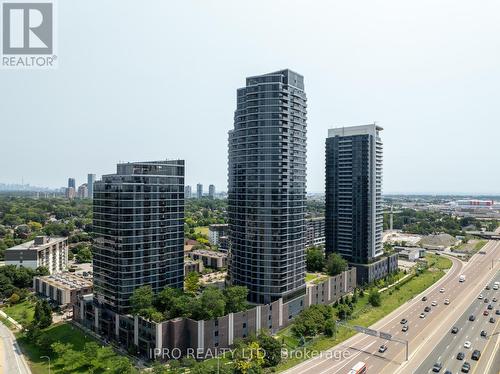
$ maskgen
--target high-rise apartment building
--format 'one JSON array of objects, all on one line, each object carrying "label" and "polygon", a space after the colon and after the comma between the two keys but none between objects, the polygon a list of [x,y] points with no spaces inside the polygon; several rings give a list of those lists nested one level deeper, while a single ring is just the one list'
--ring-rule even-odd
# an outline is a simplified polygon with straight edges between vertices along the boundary
[{"label": "high-rise apartment building", "polygon": [[199,183],[197,185],[197,198],[200,199],[203,197],[203,185]]},{"label": "high-rise apartment building", "polygon": [[75,178],[68,178],[68,188],[72,188],[76,190],[76,185]]},{"label": "high-rise apartment building", "polygon": [[325,221],[326,253],[338,252],[353,265],[357,267],[357,275],[359,283],[367,283],[379,278],[393,270],[394,259],[382,258],[383,252],[382,238],[383,224],[382,191],[382,142],[380,136],[381,127],[374,124],[370,125],[346,127],[330,129],[326,141],[326,208]]},{"label": "high-rise apartment building", "polygon": [[192,189],[190,185],[186,185],[184,189],[185,200],[186,199],[188,199],[192,197]]},{"label": "high-rise apartment building", "polygon": [[91,200],[93,198],[93,194],[94,188],[93,190],[94,183],[96,180],[96,175],[94,174],[88,174],[87,177],[87,182],[88,196]]},{"label": "high-rise apartment building", "polygon": [[234,117],[234,129],[229,131],[228,194],[229,237],[231,244],[229,269],[230,283],[245,286],[249,289],[249,301],[256,303],[268,303],[281,298],[289,300],[305,292],[305,257],[304,253],[305,241],[306,137],[306,97],[302,76],[288,69],[272,73],[246,78],[246,86],[237,90],[237,106]]},{"label": "high-rise apartment building", "polygon": [[81,199],[87,198],[88,196],[88,189],[87,184],[83,184],[79,186],[77,192],[77,197]]},{"label": "high-rise apartment building", "polygon": [[167,286],[177,288],[183,287],[184,193],[184,160],[167,160],[165,161],[138,162],[118,164],[116,174],[103,175],[102,180],[94,182],[93,219],[94,241],[93,247],[94,301],[114,312],[122,314],[129,312],[129,299],[136,288],[145,285],[150,285],[155,293]]},{"label": "high-rise apartment building", "polygon": [[209,198],[213,199],[215,196],[215,186],[212,184],[210,184],[209,187]]}]

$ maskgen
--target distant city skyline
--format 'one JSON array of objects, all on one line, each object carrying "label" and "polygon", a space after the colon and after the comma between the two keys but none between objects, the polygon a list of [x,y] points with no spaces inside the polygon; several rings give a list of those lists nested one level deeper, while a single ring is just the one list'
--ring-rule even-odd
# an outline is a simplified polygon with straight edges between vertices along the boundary
[{"label": "distant city skyline", "polygon": [[[361,6],[353,2],[318,2],[285,6],[280,2],[237,3],[223,0],[215,2],[155,2],[153,13],[149,7],[138,7],[136,2],[124,0],[120,4],[122,24],[132,25],[140,21],[143,27],[111,28],[109,21],[116,11],[114,3],[99,3],[99,13],[85,3],[59,2],[58,9],[59,68],[51,71],[2,71],[2,146],[0,150],[1,182],[30,184],[55,188],[65,186],[70,175],[83,184],[88,173],[105,174],[120,161],[150,160],[180,157],[186,160],[186,183],[194,186],[201,180],[207,187],[211,182],[220,191],[227,190],[227,130],[233,122],[236,89],[241,86],[241,78],[286,67],[304,74],[309,99],[307,191],[324,192],[324,151],[328,128],[377,122],[384,130],[384,193],[451,193],[500,194],[500,173],[495,172],[500,132],[495,120],[500,117],[497,92],[500,85],[500,50],[498,46],[500,2],[445,1],[439,3],[429,0],[403,4],[395,0],[369,2]],[[259,22],[270,27],[256,28],[249,16],[261,6],[267,11],[259,13]],[[288,37],[276,40],[284,28]],[[88,19],[93,19],[93,28],[87,28]],[[205,31],[211,38],[200,37]]]}]

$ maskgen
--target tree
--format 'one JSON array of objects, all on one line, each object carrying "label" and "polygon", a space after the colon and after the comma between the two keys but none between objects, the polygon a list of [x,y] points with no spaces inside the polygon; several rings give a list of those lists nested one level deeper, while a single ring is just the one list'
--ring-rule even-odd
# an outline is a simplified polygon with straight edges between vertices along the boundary
[{"label": "tree", "polygon": [[349,318],[352,314],[352,309],[349,305],[345,304],[340,304],[337,309],[337,314],[339,318],[340,319],[345,320]]},{"label": "tree", "polygon": [[332,319],[330,319],[325,322],[325,335],[329,337],[333,337],[335,335],[336,331],[336,324],[334,320]]},{"label": "tree", "polygon": [[16,293],[12,293],[12,294],[9,298],[8,300],[9,304],[14,305],[12,304],[17,304],[20,300],[20,296]]},{"label": "tree", "polygon": [[199,279],[200,281],[200,275],[196,272],[192,272],[188,273],[185,279],[185,288],[186,292],[195,295],[198,293],[200,286]]},{"label": "tree", "polygon": [[146,285],[137,288],[134,290],[132,295],[130,298],[130,303],[133,314],[140,314],[141,309],[147,309],[152,307],[153,301],[153,293],[152,289],[150,285]]},{"label": "tree", "polygon": [[76,255],[76,261],[79,263],[88,263],[92,262],[92,253],[89,247],[85,246],[87,247],[82,248]]},{"label": "tree", "polygon": [[239,312],[245,310],[247,307],[247,299],[248,291],[247,287],[243,286],[230,286],[225,289],[223,293],[225,298],[226,305],[225,314]]},{"label": "tree", "polygon": [[154,304],[158,311],[164,313],[170,310],[175,302],[181,296],[182,292],[181,290],[174,288],[166,287],[157,294],[155,299]]},{"label": "tree", "polygon": [[261,372],[261,369],[264,364],[264,354],[259,346],[258,342],[254,341],[247,345],[240,341],[236,346],[234,353],[235,372],[240,374],[259,373]]},{"label": "tree", "polygon": [[273,337],[266,333],[262,333],[257,337],[257,341],[264,354],[264,362],[263,367],[271,367],[275,366],[279,364],[281,360],[281,345],[279,341]]},{"label": "tree", "polygon": [[377,289],[371,289],[369,295],[368,300],[371,305],[375,307],[377,307],[381,305],[381,296]]},{"label": "tree", "polygon": [[341,255],[337,253],[333,253],[328,256],[326,267],[328,274],[332,276],[338,275],[347,269],[347,261],[341,257]]},{"label": "tree", "polygon": [[203,292],[200,298],[200,304],[195,312],[196,319],[200,320],[202,319],[206,320],[216,318],[224,315],[225,307],[225,300],[223,295],[221,291],[217,288],[213,286],[208,286]]},{"label": "tree", "polygon": [[320,249],[315,247],[311,247],[313,248],[308,249],[306,255],[306,265],[307,271],[312,272],[318,272],[322,271],[325,265],[325,257],[323,251]]},{"label": "tree", "polygon": [[322,305],[312,305],[310,308],[306,309],[299,314],[296,318],[292,327],[292,331],[296,337],[312,337],[316,335],[325,331],[325,323],[327,320],[332,318],[332,314],[333,310],[330,306]]},{"label": "tree", "polygon": [[44,329],[52,324],[52,310],[47,300],[38,300],[35,306],[34,315],[33,319],[35,324],[41,329]]}]

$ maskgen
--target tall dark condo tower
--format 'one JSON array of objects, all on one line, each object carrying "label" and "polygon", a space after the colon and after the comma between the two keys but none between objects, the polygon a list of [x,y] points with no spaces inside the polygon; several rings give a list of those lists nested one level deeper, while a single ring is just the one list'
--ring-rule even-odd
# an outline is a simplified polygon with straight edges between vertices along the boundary
[{"label": "tall dark condo tower", "polygon": [[123,314],[129,312],[129,298],[137,287],[149,284],[156,293],[166,286],[178,288],[183,287],[184,193],[184,160],[168,160],[166,161],[138,162],[117,164],[117,174],[104,175],[101,181],[94,182],[93,219],[94,242],[93,249],[94,295],[96,301],[117,313]]},{"label": "tall dark condo tower", "polygon": [[246,86],[237,90],[237,106],[234,118],[234,129],[229,132],[228,208],[230,249],[229,274],[231,284],[248,286],[249,291],[249,302],[268,303],[281,298],[289,300],[305,292],[305,216],[306,164],[306,99],[303,76],[289,70],[282,71],[246,78]]},{"label": "tall dark condo tower", "polygon": [[362,266],[374,263],[383,255],[382,235],[383,225],[382,190],[382,154],[383,150],[380,133],[383,129],[373,123],[373,125],[347,127],[330,129],[326,141],[326,210],[325,219],[326,253],[338,252],[353,265],[357,266],[360,283],[365,283],[377,278],[392,269],[381,269],[387,265],[387,261],[374,266]]}]

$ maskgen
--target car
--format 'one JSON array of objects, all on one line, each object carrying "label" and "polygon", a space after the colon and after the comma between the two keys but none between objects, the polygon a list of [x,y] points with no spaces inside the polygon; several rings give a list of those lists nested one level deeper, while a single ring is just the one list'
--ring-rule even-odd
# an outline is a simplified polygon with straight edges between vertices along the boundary
[{"label": "car", "polygon": [[489,303],[489,299],[487,298],[485,298],[484,301],[484,303]]},{"label": "car", "polygon": [[487,307],[488,310],[492,310],[493,308],[492,304],[489,304]]},{"label": "car", "polygon": [[497,302],[497,298],[495,297],[493,297],[492,300],[492,302]]},{"label": "car", "polygon": [[479,300],[483,299],[483,295],[481,293],[478,297]]},{"label": "car", "polygon": [[430,312],[431,311],[431,307],[427,306],[424,308],[424,312]]},{"label": "car", "polygon": [[489,322],[491,323],[495,323],[495,318],[491,317],[490,317]]},{"label": "car", "polygon": [[485,290],[490,290],[490,286],[488,285],[486,285]]},{"label": "car", "polygon": [[436,362],[433,366],[432,371],[437,373],[438,371],[439,373],[442,368],[442,364],[440,362]]},{"label": "car", "polygon": [[482,337],[486,337],[487,335],[486,331],[482,330],[480,333],[481,338]]},{"label": "car", "polygon": [[445,291],[444,287],[443,289],[442,287],[440,290],[440,293],[444,293]]},{"label": "car", "polygon": [[402,324],[407,324],[408,321],[406,321],[408,320],[403,318],[400,322]]},{"label": "car", "polygon": [[437,301],[432,301],[431,305],[433,306],[437,306]]},{"label": "car", "polygon": [[500,309],[497,309],[495,312],[496,315],[500,315]]},{"label": "car", "polygon": [[457,360],[463,360],[465,358],[465,354],[463,352],[459,352],[456,357]]},{"label": "car", "polygon": [[465,363],[462,366],[461,371],[464,373],[469,373],[471,365],[467,362],[463,362]]},{"label": "car", "polygon": [[474,315],[470,315],[469,317],[469,321],[474,321],[475,320],[475,316]]},{"label": "car", "polygon": [[385,345],[382,345],[380,346],[378,351],[381,353],[383,353],[389,348]]},{"label": "car", "polygon": [[471,346],[471,342],[469,341],[465,341],[464,344],[464,348],[469,349]]},{"label": "car", "polygon": [[484,316],[488,316],[489,314],[488,310],[485,310],[483,313]]},{"label": "car", "polygon": [[499,286],[498,285],[494,285],[493,288],[494,290],[498,290],[499,288]]},{"label": "car", "polygon": [[445,306],[446,305],[449,305],[450,303],[450,301],[447,297],[444,301]]},{"label": "car", "polygon": [[443,373],[446,374],[451,374],[453,373],[449,370],[447,370]]},{"label": "car", "polygon": [[421,318],[425,318],[426,314],[425,313],[421,313],[419,317]]},{"label": "car", "polygon": [[456,326],[455,326],[451,329],[451,333],[453,334],[457,334],[459,330],[460,329]]},{"label": "car", "polygon": [[427,302],[427,298],[425,295],[424,298],[423,296],[421,300],[425,302],[426,300]]},{"label": "car", "polygon": [[404,332],[407,332],[409,328],[408,325],[404,325],[402,328],[403,333]]},{"label": "car", "polygon": [[481,355],[481,353],[478,349],[474,350],[472,354],[471,359],[478,361]]}]

